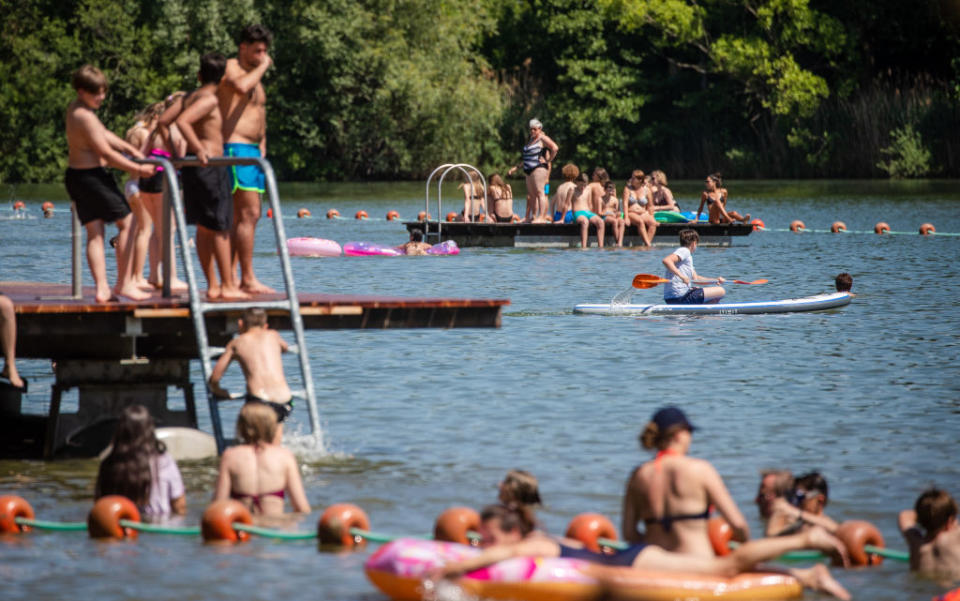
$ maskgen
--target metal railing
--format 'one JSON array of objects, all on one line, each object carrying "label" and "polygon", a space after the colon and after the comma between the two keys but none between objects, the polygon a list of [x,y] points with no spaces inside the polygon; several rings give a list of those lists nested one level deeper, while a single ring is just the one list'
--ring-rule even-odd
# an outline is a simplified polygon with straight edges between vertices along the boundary
[{"label": "metal railing", "polygon": [[[486,181],[482,173],[475,167],[469,164],[463,163],[448,163],[435,168],[428,177],[425,187],[425,211],[429,214],[430,183],[434,177],[439,171],[443,170],[437,182],[437,240],[441,239],[441,229],[444,218],[442,211],[442,184],[445,177],[450,170],[458,170],[463,173],[466,181],[472,181],[469,174],[468,169],[476,173],[482,184],[482,191],[485,204],[487,197],[487,186]],[[465,213],[464,217],[465,221],[467,217]]]}]

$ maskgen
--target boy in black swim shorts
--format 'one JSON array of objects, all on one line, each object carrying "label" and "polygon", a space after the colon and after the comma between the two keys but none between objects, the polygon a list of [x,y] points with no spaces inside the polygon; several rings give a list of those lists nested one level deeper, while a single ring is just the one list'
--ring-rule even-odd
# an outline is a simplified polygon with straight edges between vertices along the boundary
[{"label": "boy in black swim shorts", "polygon": [[[72,84],[78,95],[68,107],[66,114],[66,130],[69,155],[65,183],[70,198],[74,202],[79,219],[87,231],[87,258],[96,287],[95,302],[106,302],[119,295],[135,300],[143,300],[151,296],[135,286],[131,274],[132,246],[132,216],[130,208],[111,175],[104,167],[108,165],[127,171],[134,177],[150,177],[154,172],[153,165],[140,165],[126,158],[123,153],[139,158],[144,158],[140,151],[107,129],[93,112],[102,105],[106,95],[107,82],[102,72],[90,65],[84,65],[73,74]],[[104,249],[104,223],[117,223],[119,236],[116,253],[117,259],[117,281],[112,291],[107,283]]]}]

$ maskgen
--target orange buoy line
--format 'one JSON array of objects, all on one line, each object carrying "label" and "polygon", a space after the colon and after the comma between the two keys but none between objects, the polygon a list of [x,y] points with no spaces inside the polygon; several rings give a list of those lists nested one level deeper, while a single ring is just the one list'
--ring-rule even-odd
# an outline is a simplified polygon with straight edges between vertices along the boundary
[{"label": "orange buoy line", "polygon": [[340,213],[337,209],[333,208],[330,208],[326,213],[326,218],[329,219],[333,219],[340,218]]},{"label": "orange buoy line", "polygon": [[421,222],[425,221],[429,221],[433,219],[431,214],[425,211],[420,211],[417,215],[417,221]]},{"label": "orange buoy line", "polygon": [[311,217],[312,215],[309,209],[306,208],[302,208],[298,210],[297,215],[298,218],[302,218]]},{"label": "orange buoy line", "polygon": [[391,210],[386,213],[386,220],[389,221],[399,220],[401,218],[400,217],[399,213],[395,210]]},{"label": "orange buoy line", "polygon": [[369,214],[364,210],[358,210],[355,215],[355,219],[360,220],[368,219],[369,218]]},{"label": "orange buoy line", "polygon": [[888,222],[880,221],[876,223],[871,231],[862,231],[848,230],[846,224],[839,220],[832,223],[830,229],[808,229],[802,220],[797,219],[790,222],[788,229],[768,228],[754,224],[754,229],[775,232],[812,233],[874,234],[879,235],[914,235],[918,233],[923,236],[960,236],[960,233],[949,233],[937,232],[935,226],[931,223],[922,223],[917,232],[905,231],[894,231]]}]

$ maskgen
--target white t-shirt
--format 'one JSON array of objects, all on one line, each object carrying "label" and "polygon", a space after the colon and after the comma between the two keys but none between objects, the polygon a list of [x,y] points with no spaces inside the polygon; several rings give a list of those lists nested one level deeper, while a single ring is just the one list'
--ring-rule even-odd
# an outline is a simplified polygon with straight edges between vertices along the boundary
[{"label": "white t-shirt", "polygon": [[160,455],[152,455],[151,460],[151,478],[150,495],[147,507],[140,508],[142,512],[148,515],[162,515],[171,513],[171,500],[184,496],[185,490],[181,475],[174,459],[168,451]]},{"label": "white t-shirt", "polygon": [[[683,296],[692,288],[670,270],[666,268],[664,278],[671,281],[664,286],[664,299],[678,298]],[[691,251],[686,247],[680,247],[671,254],[677,255],[681,260],[675,264],[678,271],[692,280],[694,272]]]}]

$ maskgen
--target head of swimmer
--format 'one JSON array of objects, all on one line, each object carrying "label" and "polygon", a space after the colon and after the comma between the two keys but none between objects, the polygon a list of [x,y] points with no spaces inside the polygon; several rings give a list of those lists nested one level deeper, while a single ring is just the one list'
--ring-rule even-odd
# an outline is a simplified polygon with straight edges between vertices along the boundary
[{"label": "head of swimmer", "polygon": [[107,91],[107,79],[101,71],[92,65],[87,64],[82,66],[73,73],[71,82],[74,89],[76,90],[78,98],[86,107],[92,110],[99,109],[105,99]]},{"label": "head of swimmer", "polygon": [[936,537],[941,531],[954,529],[957,524],[958,507],[956,501],[946,491],[935,488],[930,488],[920,495],[916,501],[914,507],[917,517],[917,523],[925,530],[928,537]]},{"label": "head of swimmer", "polygon": [[410,241],[415,242],[422,242],[423,238],[423,231],[417,228],[415,228],[410,231]]},{"label": "head of swimmer", "polygon": [[266,327],[268,323],[268,320],[266,312],[263,308],[257,307],[253,307],[245,310],[242,316],[238,321],[240,332],[245,332],[256,327]]},{"label": "head of swimmer", "polygon": [[852,288],[852,277],[848,272],[844,272],[837,275],[835,279],[835,287],[838,292],[849,292]]},{"label": "head of swimmer", "polygon": [[696,429],[689,421],[683,411],[675,407],[664,407],[657,411],[646,425],[640,435],[639,440],[642,447],[646,449],[663,451],[670,448],[682,453],[687,453],[692,440],[692,432]]},{"label": "head of swimmer", "polygon": [[538,486],[538,480],[533,474],[525,470],[514,469],[509,471],[498,486],[498,499],[504,506],[518,505],[529,506],[542,504]]},{"label": "head of swimmer", "polygon": [[794,480],[791,503],[805,512],[817,515],[822,514],[828,502],[828,485],[824,477],[818,472],[813,471],[799,476]]},{"label": "head of swimmer", "polygon": [[755,500],[760,514],[762,518],[768,519],[772,516],[774,503],[777,498],[786,498],[792,492],[794,484],[794,479],[792,473],[788,470],[776,470],[772,469],[761,472],[761,480]]},{"label": "head of swimmer", "polygon": [[499,504],[486,506],[481,512],[481,521],[479,529],[482,547],[513,543],[520,541],[535,529],[535,522],[530,510],[522,506],[510,506]]},{"label": "head of swimmer", "polygon": [[240,65],[246,68],[255,68],[260,65],[268,53],[273,37],[272,32],[262,25],[258,24],[251,24],[244,28],[240,33],[237,40],[238,48],[237,58]]}]

